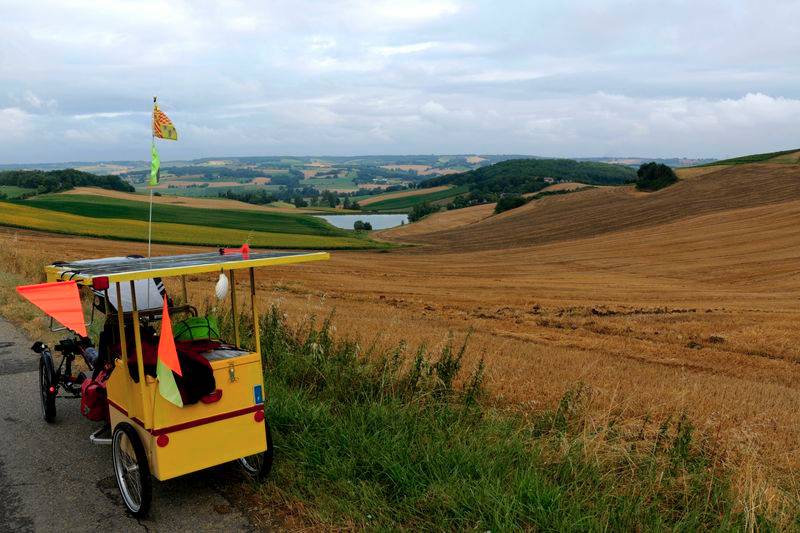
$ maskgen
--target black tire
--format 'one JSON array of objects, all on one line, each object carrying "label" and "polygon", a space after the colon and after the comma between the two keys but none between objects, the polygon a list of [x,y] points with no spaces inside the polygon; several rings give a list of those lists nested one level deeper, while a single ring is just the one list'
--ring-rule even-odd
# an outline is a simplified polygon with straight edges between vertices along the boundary
[{"label": "black tire", "polygon": [[144,518],[149,514],[152,498],[152,481],[146,452],[137,432],[130,424],[124,422],[117,425],[114,429],[112,437],[112,458],[115,478],[123,501],[129,513],[137,518]]},{"label": "black tire", "polygon": [[39,364],[39,378],[40,400],[43,418],[47,423],[51,423],[55,420],[56,414],[56,409],[55,400],[57,392],[55,390],[51,391],[51,387],[56,387],[56,378],[52,358],[49,353],[46,352],[41,354]]},{"label": "black tire", "polygon": [[245,474],[252,479],[260,481],[264,480],[269,474],[271,470],[274,458],[274,450],[271,432],[268,422],[265,417],[264,422],[266,434],[267,447],[266,451],[239,459],[238,462]]}]

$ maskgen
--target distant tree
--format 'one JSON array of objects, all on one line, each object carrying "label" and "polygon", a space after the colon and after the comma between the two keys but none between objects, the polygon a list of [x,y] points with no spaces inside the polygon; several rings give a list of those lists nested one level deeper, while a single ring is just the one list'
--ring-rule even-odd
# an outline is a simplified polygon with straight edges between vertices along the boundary
[{"label": "distant tree", "polygon": [[339,198],[337,194],[329,190],[325,190],[322,195],[322,200],[324,204],[330,207],[336,207],[340,202]]},{"label": "distant tree", "polygon": [[4,192],[0,191],[0,200],[3,200],[7,199],[7,195]]},{"label": "distant tree", "polygon": [[650,162],[641,165],[637,172],[636,189],[644,191],[655,191],[668,186],[678,181],[677,176],[671,167],[661,163]]},{"label": "distant tree", "polygon": [[495,214],[499,213],[519,207],[527,203],[526,199],[521,196],[517,195],[508,195],[502,197],[498,200],[494,210]]},{"label": "distant tree", "polygon": [[346,196],[344,199],[343,206],[344,209],[350,209],[351,207],[351,205],[349,197]]},{"label": "distant tree", "polygon": [[360,210],[361,208],[358,202],[357,201],[353,201],[350,205],[350,209],[355,210]]},{"label": "distant tree", "polygon": [[354,230],[357,231],[370,231],[373,229],[371,223],[362,221],[361,220],[357,220],[354,224]]},{"label": "distant tree", "polygon": [[409,213],[408,218],[410,222],[415,222],[435,212],[439,211],[440,207],[433,205],[429,203],[425,202],[426,203],[417,204],[413,206],[411,213]]},{"label": "distant tree", "polygon": [[296,195],[293,199],[293,203],[295,207],[300,208],[307,207],[308,203],[304,200],[302,196]]}]

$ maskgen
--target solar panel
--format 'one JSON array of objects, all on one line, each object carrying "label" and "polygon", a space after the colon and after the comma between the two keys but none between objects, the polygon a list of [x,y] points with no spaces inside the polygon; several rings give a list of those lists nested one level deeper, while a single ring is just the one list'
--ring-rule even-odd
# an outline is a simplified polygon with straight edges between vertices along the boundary
[{"label": "solar panel", "polygon": [[245,256],[238,252],[221,254],[217,252],[208,253],[162,256],[148,258],[142,257],[117,257],[56,263],[46,268],[49,280],[74,280],[88,285],[93,278],[105,277],[114,282],[208,272],[265,266],[297,263],[309,261],[329,259],[329,254],[325,252],[251,252]]}]

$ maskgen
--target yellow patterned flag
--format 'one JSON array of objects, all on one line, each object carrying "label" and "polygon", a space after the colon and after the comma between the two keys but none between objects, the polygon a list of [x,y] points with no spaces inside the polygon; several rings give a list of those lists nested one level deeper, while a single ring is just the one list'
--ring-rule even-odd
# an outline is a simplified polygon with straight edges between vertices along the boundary
[{"label": "yellow patterned flag", "polygon": [[153,117],[153,135],[157,138],[169,140],[177,140],[178,136],[177,131],[172,122],[159,108],[157,104],[154,104]]}]

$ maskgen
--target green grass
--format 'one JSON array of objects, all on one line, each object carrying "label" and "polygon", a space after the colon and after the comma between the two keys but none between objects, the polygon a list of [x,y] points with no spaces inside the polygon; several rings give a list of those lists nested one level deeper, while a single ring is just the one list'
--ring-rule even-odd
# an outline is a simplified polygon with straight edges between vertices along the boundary
[{"label": "green grass", "polygon": [[[553,410],[525,414],[492,409],[482,390],[483,365],[466,372],[462,367],[463,350],[450,344],[435,354],[422,349],[407,355],[404,346],[387,353],[334,337],[328,321],[318,327],[312,320],[294,329],[287,326],[284,315],[274,308],[261,321],[262,350],[266,358],[267,412],[275,440],[275,465],[270,479],[255,487],[261,506],[274,512],[276,502],[285,502],[289,512],[306,527],[355,530],[494,531],[530,530],[573,531],[730,530],[746,528],[745,518],[737,509],[726,473],[715,467],[709,446],[699,439],[685,417],[665,418],[651,438],[627,434],[611,419],[604,428],[589,423],[585,409],[591,392],[582,386],[572,389]],[[769,518],[756,514],[756,527],[770,528]],[[591,446],[593,438],[603,440],[603,447]]]},{"label": "green grass", "polygon": [[7,185],[5,186],[0,186],[0,193],[8,198],[16,198],[24,194],[29,193],[34,193],[37,191],[35,189],[31,189],[14,186]]},{"label": "green grass", "polygon": [[800,149],[796,149],[767,153],[755,154],[722,160],[716,161],[698,166],[734,165],[761,162],[784,155],[786,155],[800,151]]},{"label": "green grass", "polygon": [[468,187],[462,186],[429,193],[423,193],[418,195],[387,199],[364,206],[364,211],[404,211],[412,209],[415,205],[439,201],[454,197],[460,194],[464,194],[468,191]]}]

